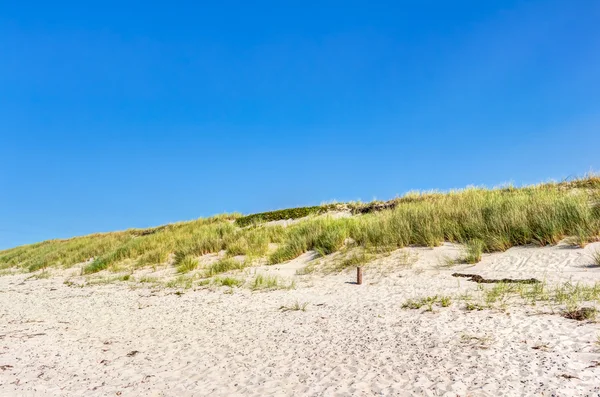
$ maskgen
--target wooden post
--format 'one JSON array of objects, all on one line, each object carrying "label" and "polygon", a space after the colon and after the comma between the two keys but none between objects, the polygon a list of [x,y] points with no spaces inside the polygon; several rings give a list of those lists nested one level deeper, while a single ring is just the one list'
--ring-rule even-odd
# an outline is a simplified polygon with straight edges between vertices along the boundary
[{"label": "wooden post", "polygon": [[362,283],[362,269],[361,267],[357,267],[357,285],[361,285]]}]

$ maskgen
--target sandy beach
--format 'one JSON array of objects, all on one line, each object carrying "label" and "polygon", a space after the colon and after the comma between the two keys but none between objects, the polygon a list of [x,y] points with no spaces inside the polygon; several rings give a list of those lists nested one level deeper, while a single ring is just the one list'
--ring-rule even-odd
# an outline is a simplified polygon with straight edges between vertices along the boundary
[{"label": "sandy beach", "polygon": [[[435,249],[417,248],[398,250],[371,267],[365,267],[364,285],[356,286],[353,270],[333,275],[294,275],[311,258],[306,255],[283,265],[258,268],[254,272],[274,273],[295,280],[295,289],[254,292],[245,288],[201,288],[181,290],[121,282],[78,287],[65,282],[65,276],[36,279],[24,274],[0,276],[0,396],[267,396],[513,396],[534,395],[557,396],[600,396],[600,326],[597,322],[566,319],[556,308],[515,303],[501,309],[468,310],[454,297],[479,291],[481,285],[451,276],[457,269],[492,277],[535,277],[554,284],[566,281],[592,283],[600,279],[600,268],[589,266],[588,252],[600,248],[599,242],[582,249],[563,246],[543,247],[515,247],[503,253],[486,254],[478,265],[447,267],[440,261],[461,251],[458,246],[447,243]],[[447,307],[435,306],[432,311],[402,309],[405,300],[438,294],[453,296],[453,303]],[[403,267],[394,267],[409,250],[415,261]],[[306,303],[306,310],[281,310],[298,302]]]}]

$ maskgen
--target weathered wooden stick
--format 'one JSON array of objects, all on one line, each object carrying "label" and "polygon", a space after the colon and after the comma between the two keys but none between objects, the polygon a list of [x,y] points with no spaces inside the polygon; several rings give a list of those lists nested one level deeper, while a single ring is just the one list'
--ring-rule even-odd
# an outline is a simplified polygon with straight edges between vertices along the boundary
[{"label": "weathered wooden stick", "polygon": [[357,267],[357,285],[361,285],[362,283],[362,269],[361,267]]}]

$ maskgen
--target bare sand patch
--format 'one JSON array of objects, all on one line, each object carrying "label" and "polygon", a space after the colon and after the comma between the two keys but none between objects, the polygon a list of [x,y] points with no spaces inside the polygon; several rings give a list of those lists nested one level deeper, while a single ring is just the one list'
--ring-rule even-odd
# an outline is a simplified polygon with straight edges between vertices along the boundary
[{"label": "bare sand patch", "polygon": [[[348,396],[394,395],[403,396],[512,396],[531,395],[594,396],[600,394],[600,347],[598,343],[600,324],[592,321],[575,321],[552,313],[542,306],[516,305],[503,310],[467,310],[459,303],[430,311],[401,309],[405,300],[428,296],[477,294],[478,284],[451,276],[453,272],[467,270],[488,277],[534,277],[553,282],[571,281],[589,284],[600,280],[600,268],[592,266],[588,255],[600,246],[597,242],[579,250],[562,245],[550,247],[515,247],[503,253],[486,254],[478,265],[446,266],[446,257],[458,258],[462,247],[448,243],[436,248],[405,248],[378,259],[385,272],[366,266],[363,286],[354,285],[354,269],[336,274],[297,276],[296,271],[315,259],[312,252],[284,264],[251,268],[256,274],[268,274],[300,280],[296,289],[254,292],[246,288],[193,288],[176,295],[172,289],[154,286],[130,288],[125,282],[79,288],[63,284],[64,277],[31,278],[26,274],[0,276],[0,396],[109,396],[233,396],[297,395]],[[404,251],[417,256],[410,266],[393,267],[405,257]],[[293,307],[295,303],[306,304],[306,310],[279,310],[282,306]]]}]

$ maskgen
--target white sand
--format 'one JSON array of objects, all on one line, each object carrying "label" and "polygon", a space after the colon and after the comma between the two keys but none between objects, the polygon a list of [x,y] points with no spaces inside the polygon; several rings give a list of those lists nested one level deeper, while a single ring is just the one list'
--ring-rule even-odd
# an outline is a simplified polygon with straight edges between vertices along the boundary
[{"label": "white sand", "polygon": [[[459,247],[448,244],[435,249],[410,249],[420,256],[414,265],[382,275],[374,269],[366,270],[364,286],[352,285],[354,273],[322,277],[318,276],[298,277],[297,289],[257,293],[241,288],[228,295],[225,288],[189,290],[180,296],[167,289],[130,288],[124,283],[77,288],[64,285],[62,278],[37,280],[18,275],[0,277],[0,396],[236,396],[285,396],[500,396],[544,395],[569,396],[600,396],[600,357],[596,342],[600,329],[599,323],[571,321],[540,307],[510,307],[507,313],[491,310],[466,312],[459,303],[430,312],[400,309],[406,299],[443,293],[450,294],[476,290],[478,285],[449,275],[456,270],[443,267],[443,257],[459,255]],[[488,255],[475,267],[458,266],[486,276],[527,277],[590,282],[600,279],[600,268],[590,267],[589,251],[600,248],[599,242],[582,250],[560,246],[544,248],[515,248],[503,253]],[[261,270],[290,276],[306,257],[288,264]],[[306,312],[277,310],[282,305],[290,305],[297,301],[310,303]],[[398,252],[383,261],[391,266],[402,252]]]}]

